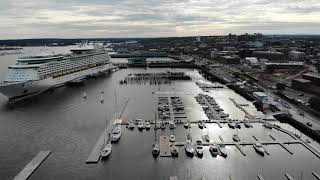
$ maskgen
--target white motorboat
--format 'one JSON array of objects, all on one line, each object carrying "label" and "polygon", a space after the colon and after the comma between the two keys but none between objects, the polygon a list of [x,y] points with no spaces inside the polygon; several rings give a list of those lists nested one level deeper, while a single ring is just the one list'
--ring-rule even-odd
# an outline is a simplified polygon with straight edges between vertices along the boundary
[{"label": "white motorboat", "polygon": [[145,128],[145,124],[143,120],[140,120],[138,123],[138,128],[139,130],[143,130]]},{"label": "white motorboat", "polygon": [[112,150],[112,146],[111,143],[107,143],[103,149],[102,148],[101,155],[102,159],[106,158],[110,156]]},{"label": "white motorboat", "polygon": [[235,121],[235,124],[237,128],[241,129],[241,125],[240,121]]},{"label": "white motorboat", "polygon": [[248,120],[247,117],[243,122],[245,127],[248,128],[252,127],[252,126]]},{"label": "white motorboat", "polygon": [[115,142],[119,141],[120,138],[122,134],[122,129],[120,124],[118,124],[112,129],[111,138],[111,142]]},{"label": "white motorboat", "polygon": [[203,150],[202,141],[200,140],[199,139],[196,143],[196,152],[198,157],[202,157],[203,155]]},{"label": "white motorboat", "polygon": [[264,125],[266,128],[271,129],[274,127],[271,123],[267,122],[265,122]]},{"label": "white motorboat", "polygon": [[226,157],[227,157],[227,152],[224,144],[220,144],[218,147],[219,151],[221,156]]},{"label": "white motorboat", "polygon": [[170,135],[169,140],[170,138],[170,142],[175,142],[175,136],[174,135]]},{"label": "white motorboat", "polygon": [[185,121],[184,123],[184,127],[187,128],[189,128],[190,125],[189,121]]},{"label": "white motorboat", "polygon": [[240,141],[240,137],[236,134],[232,134],[234,135],[232,137],[235,142],[239,142]]},{"label": "white motorboat", "polygon": [[192,144],[191,140],[189,139],[186,140],[185,150],[188,156],[189,155],[191,157],[195,156],[194,155],[194,146]]},{"label": "white motorboat", "polygon": [[153,146],[152,153],[154,157],[157,157],[158,156],[160,152],[160,150],[159,146],[160,148],[159,143],[156,139],[153,144]]},{"label": "white motorboat", "polygon": [[151,126],[150,123],[151,122],[146,122],[145,125],[146,130],[149,130]]},{"label": "white motorboat", "polygon": [[199,128],[202,129],[204,128],[204,122],[203,121],[199,121],[198,124]]},{"label": "white motorboat", "polygon": [[100,102],[103,103],[104,103],[104,96],[102,94],[100,97]]},{"label": "white motorboat", "polygon": [[129,129],[134,129],[134,123],[131,121],[129,121],[128,126]]},{"label": "white motorboat", "polygon": [[86,99],[87,97],[87,95],[85,91],[83,94],[83,98]]},{"label": "white motorboat", "polygon": [[265,152],[263,147],[261,143],[254,143],[253,146],[256,152],[261,155],[264,156],[264,152]]},{"label": "white motorboat", "polygon": [[178,148],[173,144],[171,147],[171,156],[173,157],[177,157],[179,152],[178,153]]},{"label": "white motorboat", "polygon": [[236,125],[233,121],[230,120],[228,123],[228,126],[233,129],[237,126]]},{"label": "white motorboat", "polygon": [[170,129],[174,129],[176,126],[174,121],[170,121],[169,123],[169,127]]},{"label": "white motorboat", "polygon": [[209,150],[211,152],[212,156],[217,156],[219,153],[217,145],[210,145]]}]

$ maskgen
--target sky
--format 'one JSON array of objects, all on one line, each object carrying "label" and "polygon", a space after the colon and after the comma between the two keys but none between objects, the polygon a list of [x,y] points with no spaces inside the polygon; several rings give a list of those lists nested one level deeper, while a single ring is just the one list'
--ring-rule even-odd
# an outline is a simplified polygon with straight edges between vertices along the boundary
[{"label": "sky", "polygon": [[239,34],[248,33],[279,34],[320,34],[320,0],[67,0],[0,0],[0,39],[45,38],[105,38],[138,37],[153,37],[213,35],[223,35],[231,33]]}]

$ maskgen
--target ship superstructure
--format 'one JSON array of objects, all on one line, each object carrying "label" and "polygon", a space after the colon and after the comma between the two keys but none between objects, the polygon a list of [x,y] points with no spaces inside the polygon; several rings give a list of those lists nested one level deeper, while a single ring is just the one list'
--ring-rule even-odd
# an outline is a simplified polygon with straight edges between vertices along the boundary
[{"label": "ship superstructure", "polygon": [[0,84],[0,92],[9,98],[9,101],[14,101],[27,98],[41,93],[49,89],[61,86],[68,82],[79,79],[100,74],[110,70],[114,68],[110,61],[110,57],[103,46],[94,45],[94,46],[82,45],[77,48],[71,50],[71,54],[59,55],[43,55],[23,57],[17,59],[17,63],[8,67],[8,74],[6,80]]}]

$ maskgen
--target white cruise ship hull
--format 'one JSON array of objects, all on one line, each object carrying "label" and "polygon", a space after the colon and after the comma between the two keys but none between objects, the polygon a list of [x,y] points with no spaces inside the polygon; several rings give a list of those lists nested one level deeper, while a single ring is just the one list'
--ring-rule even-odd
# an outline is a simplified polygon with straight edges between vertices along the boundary
[{"label": "white cruise ship hull", "polygon": [[115,68],[116,67],[111,64],[107,64],[105,65],[96,67],[81,71],[55,78],[49,78],[41,80],[33,81],[20,82],[8,83],[9,82],[0,84],[0,92],[6,96],[9,100],[9,102],[13,102],[18,101],[38,95],[50,89],[65,85],[66,83],[77,79],[84,78],[97,75]]}]

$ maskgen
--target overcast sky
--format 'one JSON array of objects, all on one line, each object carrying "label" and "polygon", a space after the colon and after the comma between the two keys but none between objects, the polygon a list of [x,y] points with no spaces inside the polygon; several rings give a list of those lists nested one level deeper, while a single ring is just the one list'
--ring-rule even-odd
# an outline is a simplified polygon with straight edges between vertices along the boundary
[{"label": "overcast sky", "polygon": [[50,37],[54,38],[101,37],[153,37],[176,36],[215,35],[221,35],[231,33],[241,34],[246,32],[251,33],[258,32],[266,34],[320,34],[320,0],[67,0],[0,0],[0,39],[41,38]]}]

